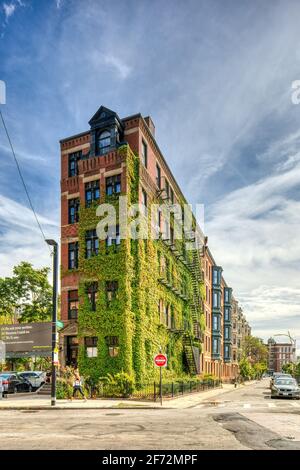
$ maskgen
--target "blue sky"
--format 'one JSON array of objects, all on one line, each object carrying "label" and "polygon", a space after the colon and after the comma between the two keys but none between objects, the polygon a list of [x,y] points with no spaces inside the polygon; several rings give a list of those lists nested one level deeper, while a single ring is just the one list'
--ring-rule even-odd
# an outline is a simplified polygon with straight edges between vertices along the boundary
[{"label": "blue sky", "polygon": [[[292,82],[300,78],[300,40],[299,29],[300,3],[296,1],[181,1],[177,0],[147,1],[0,0],[0,77],[7,85],[7,104],[2,107],[33,201],[47,235],[59,237],[59,139],[88,129],[88,121],[101,104],[115,110],[122,117],[138,112],[153,117],[158,142],[189,202],[205,204],[205,230],[217,262],[223,266],[225,277],[243,306],[256,334],[266,338],[271,334],[289,330],[300,338],[299,244],[300,212],[299,192],[300,172],[300,106],[291,102]],[[3,133],[0,128],[0,275],[9,275],[13,265],[24,258],[37,265],[50,264],[49,254],[37,232]]]}]

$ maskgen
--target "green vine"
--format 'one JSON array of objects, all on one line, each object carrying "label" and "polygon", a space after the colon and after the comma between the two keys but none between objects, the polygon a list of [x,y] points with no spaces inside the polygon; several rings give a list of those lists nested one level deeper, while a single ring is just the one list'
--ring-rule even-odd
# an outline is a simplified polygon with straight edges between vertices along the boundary
[{"label": "green vine", "polygon": [[[168,353],[168,365],[164,373],[165,378],[175,379],[187,374],[183,359],[183,328],[187,328],[192,336],[193,324],[191,313],[190,300],[193,296],[191,274],[188,268],[172,254],[170,248],[161,240],[123,239],[116,250],[114,246],[107,248],[104,241],[99,241],[99,254],[89,259],[85,259],[85,232],[96,227],[99,219],[96,215],[96,204],[88,208],[80,207],[79,242],[79,270],[80,276],[79,297],[81,301],[79,308],[78,327],[80,344],[79,357],[79,368],[84,375],[97,378],[124,371],[133,377],[137,385],[152,380],[158,376],[159,371],[154,365],[153,356],[161,350]],[[129,205],[139,201],[139,157],[132,152],[128,146],[124,145],[118,150],[126,167],[126,193]],[[159,298],[172,305],[175,327],[172,331],[162,323],[158,310]],[[171,287],[159,282],[160,273],[159,256],[167,258],[172,280]],[[97,348],[98,352],[97,357],[88,358],[84,345],[85,336],[94,336],[98,338]],[[98,294],[95,311],[92,311],[86,289],[86,284],[92,282],[98,282]],[[108,303],[105,288],[107,281],[118,281],[117,297]],[[111,358],[106,341],[107,336],[117,336],[119,343],[118,355]],[[178,295],[175,288],[179,288],[182,282],[185,286],[186,299]],[[109,202],[115,206],[118,214],[118,198],[110,198]],[[183,249],[181,240],[176,240],[179,249]],[[200,323],[203,330],[203,320],[204,316],[200,314]],[[108,202],[104,194],[99,202]],[[148,223],[150,227],[150,213]]]}]

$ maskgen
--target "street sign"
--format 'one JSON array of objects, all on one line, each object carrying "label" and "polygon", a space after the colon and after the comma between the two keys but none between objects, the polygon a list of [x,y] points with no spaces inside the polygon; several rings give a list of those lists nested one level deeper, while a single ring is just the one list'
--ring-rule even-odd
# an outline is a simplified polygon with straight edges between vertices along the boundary
[{"label": "street sign", "polygon": [[155,365],[159,367],[165,367],[167,364],[167,356],[163,354],[157,354],[154,358]]},{"label": "street sign", "polygon": [[53,363],[54,365],[58,365],[59,363],[58,353],[58,349],[54,349],[53,359]]},{"label": "street sign", "polygon": [[62,321],[58,320],[56,322],[56,326],[59,328],[63,328],[64,327],[64,323]]}]

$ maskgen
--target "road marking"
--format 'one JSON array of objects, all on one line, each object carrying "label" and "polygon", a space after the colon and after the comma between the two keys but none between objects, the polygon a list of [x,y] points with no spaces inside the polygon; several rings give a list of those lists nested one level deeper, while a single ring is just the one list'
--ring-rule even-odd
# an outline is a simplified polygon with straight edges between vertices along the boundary
[{"label": "road marking", "polygon": [[274,403],[268,403],[268,407],[271,408],[276,408],[276,404]]},{"label": "road marking", "polygon": [[244,404],[243,407],[246,408],[251,408],[251,404]]}]

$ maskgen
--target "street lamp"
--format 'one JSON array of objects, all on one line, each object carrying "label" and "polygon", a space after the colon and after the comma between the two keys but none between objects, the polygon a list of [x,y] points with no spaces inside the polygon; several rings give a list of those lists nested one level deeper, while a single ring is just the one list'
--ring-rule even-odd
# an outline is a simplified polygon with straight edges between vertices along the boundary
[{"label": "street lamp", "polygon": [[48,245],[53,247],[53,285],[52,308],[52,358],[51,381],[51,406],[55,406],[56,402],[56,367],[57,357],[56,346],[57,324],[56,326],[57,318],[57,294],[58,272],[58,246],[57,242],[51,239],[45,240]]}]

